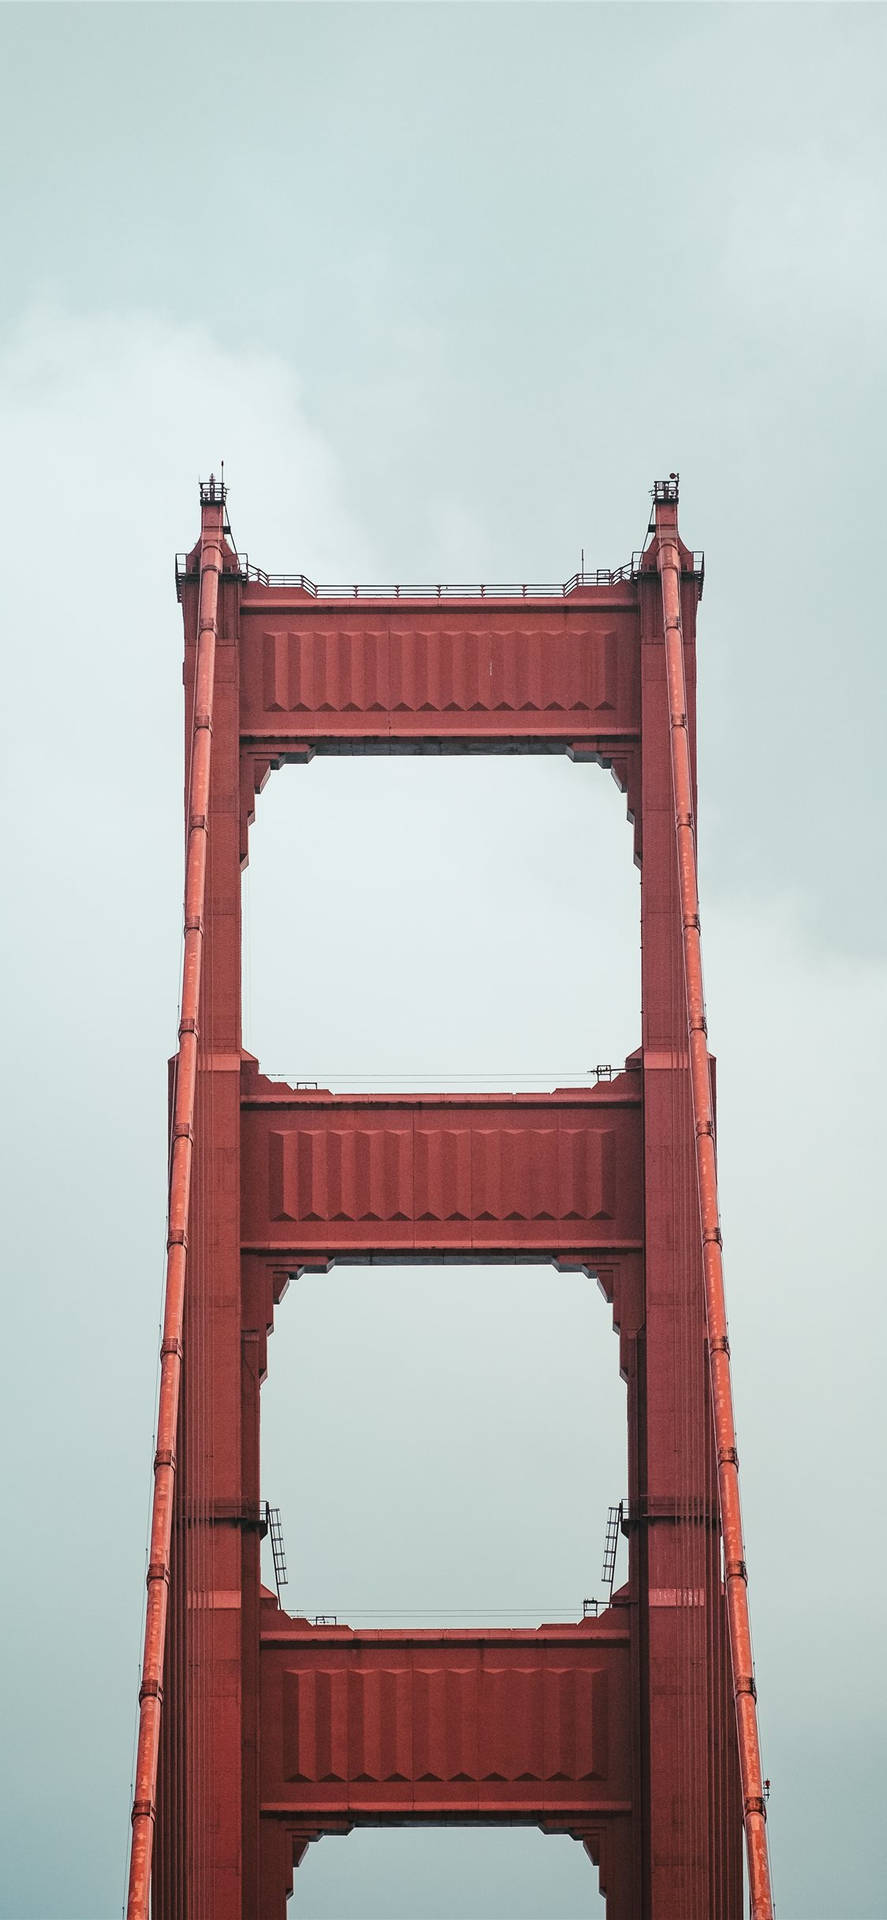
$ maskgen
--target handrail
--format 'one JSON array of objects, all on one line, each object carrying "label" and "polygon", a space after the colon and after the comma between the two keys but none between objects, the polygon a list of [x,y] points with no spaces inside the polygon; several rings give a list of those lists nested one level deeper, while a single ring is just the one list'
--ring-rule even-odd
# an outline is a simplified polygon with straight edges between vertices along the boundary
[{"label": "handrail", "polygon": [[[370,600],[445,601],[472,599],[566,599],[586,590],[631,583],[640,576],[642,553],[635,551],[630,562],[615,569],[581,570],[562,583],[387,583],[383,584],[349,583],[318,584],[302,573],[269,573],[250,562],[247,553],[238,553],[236,577],[248,585],[252,583],[269,589],[288,588],[314,600]],[[176,586],[179,599],[184,582],[197,578],[192,555],[176,554]],[[692,567],[684,570],[697,579],[701,596],[704,579],[704,554],[699,550],[692,555]]]}]

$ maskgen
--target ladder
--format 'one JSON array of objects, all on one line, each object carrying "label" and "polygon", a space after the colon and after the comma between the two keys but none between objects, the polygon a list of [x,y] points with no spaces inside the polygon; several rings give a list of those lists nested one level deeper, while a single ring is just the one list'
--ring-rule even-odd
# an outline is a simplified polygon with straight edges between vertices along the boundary
[{"label": "ladder", "polygon": [[266,1501],[265,1508],[266,1523],[271,1542],[276,1589],[279,1603],[281,1598],[281,1588],[288,1583],[285,1553],[280,1513],[280,1509],[270,1506]]},{"label": "ladder", "polygon": [[602,1580],[612,1599],[617,1549],[622,1517],[622,1502],[617,1505],[609,1507],[606,1530],[602,1574]]}]

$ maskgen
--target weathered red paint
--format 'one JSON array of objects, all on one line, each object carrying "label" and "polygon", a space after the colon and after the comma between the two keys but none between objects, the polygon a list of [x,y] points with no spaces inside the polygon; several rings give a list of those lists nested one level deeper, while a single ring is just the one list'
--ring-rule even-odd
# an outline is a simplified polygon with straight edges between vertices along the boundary
[{"label": "weathered red paint", "polygon": [[[282,1920],[293,1868],[310,1839],[366,1820],[529,1820],[579,1837],[597,1866],[612,1920],[740,1920],[742,1803],[721,1559],[721,1506],[744,1754],[746,1833],[759,1861],[763,1820],[747,1765],[750,1655],[736,1627],[731,1460],[723,1454],[723,1375],[709,1268],[697,1226],[712,1191],[696,1161],[699,1035],[685,998],[686,853],[677,867],[672,745],[678,689],[684,754],[678,816],[694,806],[694,624],[700,577],[670,515],[630,576],[576,585],[563,594],[321,595],[247,575],[225,540],[218,586],[209,798],[192,830],[210,850],[201,913],[189,882],[190,997],[197,938],[205,950],[196,1045],[185,1026],[177,1088],[196,1076],[190,1122],[195,1142],[186,1288],[176,1252],[187,1127],[174,1139],[171,1277],[163,1409],[181,1356],[182,1404],[175,1455],[159,1462],[155,1522],[163,1533],[174,1481],[174,1526],[156,1588],[169,1591],[153,1898],[154,1920]],[[273,765],[323,752],[561,751],[611,767],[627,793],[642,874],[642,1045],[613,1082],[543,1095],[337,1095],[266,1081],[242,1048],[240,1009],[240,871],[256,795]],[[288,1620],[260,1589],[259,1400],[271,1324],[290,1275],[337,1260],[543,1259],[595,1275],[612,1306],[628,1406],[629,1577],[616,1605],[598,1620],[533,1632],[365,1634]],[[130,1920],[144,1916],[160,1711],[156,1627],[147,1642]],[[208,601],[197,547],[182,568],[188,737],[203,714]],[[222,535],[219,508],[204,504],[203,552]],[[712,1409],[705,1318],[708,1301],[712,1351]]]}]

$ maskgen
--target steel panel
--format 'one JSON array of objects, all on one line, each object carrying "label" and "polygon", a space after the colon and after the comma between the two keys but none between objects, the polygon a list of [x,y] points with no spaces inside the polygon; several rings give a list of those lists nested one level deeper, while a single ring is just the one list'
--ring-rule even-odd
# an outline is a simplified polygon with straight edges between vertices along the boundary
[{"label": "steel panel", "polygon": [[631,1799],[628,1721],[629,1657],[628,1615],[620,1608],[578,1626],[450,1631],[330,1629],[291,1619],[266,1602],[261,1648],[263,1751],[261,1792],[263,1813],[277,1817],[290,1811],[317,1821],[381,1817],[454,1818],[465,1812],[493,1819],[629,1812]]},{"label": "steel panel", "polygon": [[640,1245],[643,1231],[641,1076],[628,1074],[605,1088],[544,1096],[362,1096],[298,1093],[246,1078],[242,1116],[242,1232],[244,1249],[281,1254],[321,1249],[327,1254],[369,1255],[387,1250],[498,1249],[540,1250],[540,1255],[576,1248],[615,1249]]},{"label": "steel panel", "polygon": [[306,742],[347,737],[395,738],[485,736],[624,739],[640,733],[636,594],[625,586],[620,604],[609,589],[599,605],[558,606],[476,601],[467,606],[308,602],[295,607],[284,591],[253,605],[247,588],[241,611],[241,735],[254,744],[291,735]]}]

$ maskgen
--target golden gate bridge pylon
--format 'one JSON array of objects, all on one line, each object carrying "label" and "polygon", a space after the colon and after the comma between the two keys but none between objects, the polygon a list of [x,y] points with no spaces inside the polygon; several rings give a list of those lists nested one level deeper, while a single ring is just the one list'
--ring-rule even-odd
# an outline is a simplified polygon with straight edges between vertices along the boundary
[{"label": "golden gate bridge pylon", "polygon": [[[626,568],[578,574],[560,587],[316,587],[305,575],[267,576],[233,547],[222,482],[202,483],[200,540],[176,565],[185,632],[187,862],[181,1023],[172,1074],[168,1261],[127,1920],[282,1920],[295,1869],[311,1840],[366,1824],[531,1824],[580,1839],[597,1869],[610,1920],[741,1920],[744,1835],[752,1920],[772,1915],[722,1272],[712,1076],[703,1001],[695,838],[695,622],[704,569],[679,536],[677,477],[656,484],[647,542]],[[339,1094],[269,1081],[242,1047],[240,884],[256,797],[272,769],[322,752],[559,752],[609,768],[626,794],[641,874],[642,1028],[639,1047],[615,1076],[548,1094]],[[595,1276],[611,1304],[628,1407],[628,1578],[595,1616],[527,1629],[367,1630],[291,1616],[260,1582],[260,1394],[272,1321],[289,1277],[336,1261],[536,1259]]]}]

